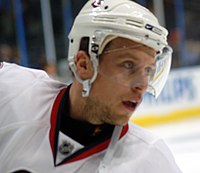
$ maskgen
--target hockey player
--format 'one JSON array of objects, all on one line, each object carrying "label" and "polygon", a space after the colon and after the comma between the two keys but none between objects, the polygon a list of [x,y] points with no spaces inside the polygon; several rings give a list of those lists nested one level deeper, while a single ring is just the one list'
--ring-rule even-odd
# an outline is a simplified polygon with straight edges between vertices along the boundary
[{"label": "hockey player", "polygon": [[74,76],[72,84],[68,86],[52,79],[43,71],[30,69],[13,64],[2,62],[0,66],[0,163],[0,172],[4,173],[19,172],[44,173],[126,173],[181,173],[170,151],[163,141],[141,127],[129,122],[129,118],[139,105],[145,92],[149,92],[156,97],[160,94],[168,75],[170,68],[172,51],[167,42],[167,30],[160,25],[155,17],[151,12],[134,2],[127,0],[102,0],[98,1],[88,1],[76,18],[69,36],[69,64]]}]

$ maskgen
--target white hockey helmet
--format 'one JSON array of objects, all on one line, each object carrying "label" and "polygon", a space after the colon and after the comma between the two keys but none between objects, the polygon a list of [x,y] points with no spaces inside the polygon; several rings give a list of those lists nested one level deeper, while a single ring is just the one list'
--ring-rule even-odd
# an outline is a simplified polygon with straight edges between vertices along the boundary
[{"label": "white hockey helmet", "polygon": [[[76,78],[79,82],[83,84],[83,96],[88,96],[92,82],[96,79],[97,74],[98,62],[98,55],[101,53],[108,42],[117,37],[122,37],[127,38],[152,48],[158,52],[157,58],[156,69],[155,73],[152,79],[149,84],[147,91],[154,96],[158,97],[165,84],[170,70],[172,49],[168,45],[167,41],[167,37],[168,33],[166,29],[159,24],[157,19],[149,10],[134,2],[129,0],[89,0],[82,9],[76,18],[74,22],[73,26],[69,35],[69,54],[68,56],[69,64]],[[84,36],[89,38],[89,48],[88,53],[89,53],[94,66],[95,72],[92,78],[84,81],[79,78],[76,73],[76,67],[74,61],[74,59],[79,49],[81,40]]]}]

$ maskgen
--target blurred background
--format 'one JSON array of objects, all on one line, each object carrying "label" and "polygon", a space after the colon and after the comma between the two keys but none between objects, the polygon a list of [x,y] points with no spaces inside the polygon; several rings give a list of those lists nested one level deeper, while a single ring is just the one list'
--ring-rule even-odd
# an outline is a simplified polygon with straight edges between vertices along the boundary
[{"label": "blurred background", "polygon": [[[166,140],[183,172],[194,173],[200,173],[200,88],[199,84],[200,76],[200,22],[199,18],[200,10],[200,1],[196,0],[135,0],[135,1],[151,10],[158,18],[161,24],[167,28],[169,32],[168,40],[173,50],[173,54],[172,69],[165,88],[160,97],[156,100],[147,95],[145,97],[144,102],[130,120],[153,131]],[[6,61],[16,63],[28,67],[45,70],[51,76],[57,79],[67,82],[68,66],[67,68],[68,35],[74,19],[78,12],[88,0],[0,0],[0,61]]]}]

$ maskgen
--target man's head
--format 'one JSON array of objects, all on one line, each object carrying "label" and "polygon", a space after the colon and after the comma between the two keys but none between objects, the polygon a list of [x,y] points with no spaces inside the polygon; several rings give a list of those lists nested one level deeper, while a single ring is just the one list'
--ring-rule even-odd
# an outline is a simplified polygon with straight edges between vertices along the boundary
[{"label": "man's head", "polygon": [[[164,85],[168,75],[170,69],[171,61],[171,54],[172,50],[167,43],[167,35],[168,33],[166,29],[160,26],[156,18],[150,11],[134,2],[127,0],[100,0],[92,1],[94,0],[89,0],[79,13],[75,20],[71,31],[69,37],[70,42],[69,47],[69,61],[71,68],[74,73],[76,78],[79,82],[83,84],[83,96],[88,96],[90,91],[91,85],[96,79],[99,60],[98,58],[107,44],[112,40],[119,37],[127,38],[136,42],[147,46],[153,49],[157,52],[156,68],[155,75],[152,79],[148,86],[147,91],[156,97],[159,95]],[[94,71],[93,75],[91,79],[83,80],[76,74],[76,69],[75,62],[76,56],[80,48],[80,43],[83,38],[88,38],[88,53],[90,57]]]},{"label": "man's head", "polygon": [[106,122],[112,124],[124,125],[128,121],[132,113],[140,103],[145,92],[147,91],[157,97],[162,89],[166,80],[170,68],[171,60],[171,49],[166,42],[167,30],[160,26],[156,18],[151,12],[139,5],[129,0],[103,0],[101,1],[89,1],[83,8],[75,20],[73,27],[69,36],[70,41],[69,54],[69,60],[70,66],[75,76],[75,80],[82,88],[82,94],[85,99],[84,110],[84,114],[90,117],[89,122],[94,123],[101,123]]}]

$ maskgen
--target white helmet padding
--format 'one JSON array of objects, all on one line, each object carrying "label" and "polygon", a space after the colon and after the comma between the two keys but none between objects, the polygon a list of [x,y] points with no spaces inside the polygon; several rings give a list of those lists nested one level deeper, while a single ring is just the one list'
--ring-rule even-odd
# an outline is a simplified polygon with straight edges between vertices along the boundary
[{"label": "white helmet padding", "polygon": [[[83,96],[88,96],[91,84],[96,78],[97,74],[98,62],[98,56],[103,50],[107,43],[117,37],[122,37],[127,38],[150,47],[159,52],[156,71],[155,75],[148,88],[147,91],[156,97],[159,95],[165,83],[170,69],[171,63],[171,57],[172,49],[168,45],[167,41],[167,37],[168,33],[166,29],[161,26],[158,22],[155,16],[147,9],[132,1],[128,0],[89,0],[79,13],[74,22],[73,26],[69,35],[69,62],[72,70],[76,78],[79,82],[83,84],[85,90]],[[76,74],[76,70],[74,62],[74,59],[78,51],[80,46],[80,42],[83,37],[89,37],[89,49],[88,51],[95,70],[93,78],[85,81],[81,80]]]}]

